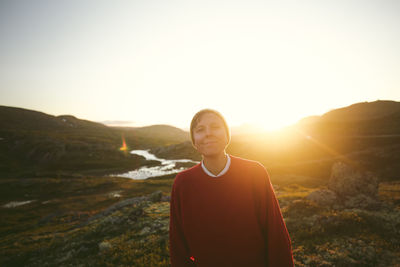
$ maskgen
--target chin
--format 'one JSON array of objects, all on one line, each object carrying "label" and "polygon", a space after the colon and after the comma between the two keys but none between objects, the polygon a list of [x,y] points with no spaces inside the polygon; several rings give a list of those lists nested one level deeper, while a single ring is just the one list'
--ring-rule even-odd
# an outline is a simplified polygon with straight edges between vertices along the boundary
[{"label": "chin", "polygon": [[224,151],[209,151],[201,153],[203,155],[201,156],[208,157],[213,157],[218,156],[224,153]]}]

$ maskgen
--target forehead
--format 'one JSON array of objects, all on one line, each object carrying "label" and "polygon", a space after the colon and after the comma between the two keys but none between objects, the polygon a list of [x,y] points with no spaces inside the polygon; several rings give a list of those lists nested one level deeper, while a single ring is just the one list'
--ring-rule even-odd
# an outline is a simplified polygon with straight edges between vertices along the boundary
[{"label": "forehead", "polygon": [[210,123],[217,124],[223,124],[223,122],[221,118],[217,115],[213,113],[206,113],[202,115],[197,119],[197,122],[195,126],[196,127],[203,125],[212,124]]}]

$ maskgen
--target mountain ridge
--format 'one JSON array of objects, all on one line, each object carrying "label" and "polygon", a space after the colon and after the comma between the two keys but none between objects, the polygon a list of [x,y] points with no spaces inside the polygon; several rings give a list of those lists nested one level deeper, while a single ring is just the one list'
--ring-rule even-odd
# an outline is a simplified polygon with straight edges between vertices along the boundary
[{"label": "mountain ridge", "polygon": [[[181,157],[198,161],[200,157],[191,145],[189,133],[179,128],[165,124],[140,127],[109,127],[99,123],[79,119],[71,115],[52,116],[45,113],[18,108],[0,106],[0,173],[9,173],[16,169],[28,167],[32,169],[29,173],[41,174],[42,169],[53,172],[74,171],[78,173],[93,169],[100,170],[131,170],[148,163],[145,160],[119,150],[125,138],[127,150],[138,149],[149,150],[161,158],[175,159]],[[303,175],[313,173],[313,175],[324,176],[330,168],[333,160],[349,155],[374,171],[384,172],[381,176],[395,178],[397,162],[400,158],[397,145],[400,141],[400,102],[392,101],[375,101],[354,104],[343,108],[332,110],[318,117],[307,117],[295,124],[276,134],[254,130],[233,136],[227,152],[259,161],[268,166],[278,166],[279,171],[299,172]],[[325,158],[323,165],[316,164],[321,158]]]}]

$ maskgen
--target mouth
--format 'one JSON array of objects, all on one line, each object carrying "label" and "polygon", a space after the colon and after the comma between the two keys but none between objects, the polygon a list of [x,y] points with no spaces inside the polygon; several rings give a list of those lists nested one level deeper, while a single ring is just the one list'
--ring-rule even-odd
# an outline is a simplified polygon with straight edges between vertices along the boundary
[{"label": "mouth", "polygon": [[204,142],[204,145],[207,145],[219,143],[216,141],[207,141],[209,142]]}]

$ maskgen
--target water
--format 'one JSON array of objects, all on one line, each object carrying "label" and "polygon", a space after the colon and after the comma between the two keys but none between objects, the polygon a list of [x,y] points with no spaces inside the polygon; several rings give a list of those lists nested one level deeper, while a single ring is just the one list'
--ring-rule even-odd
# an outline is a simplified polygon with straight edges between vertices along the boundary
[{"label": "water", "polygon": [[176,163],[188,163],[190,162],[196,164],[200,162],[185,159],[171,160],[158,158],[154,155],[148,152],[148,150],[133,150],[129,153],[142,156],[146,158],[146,160],[153,160],[158,161],[162,164],[159,166],[147,167],[145,166],[138,169],[121,174],[113,175],[114,176],[129,178],[134,179],[146,179],[152,177],[154,177],[176,173],[187,168],[181,166],[180,168],[176,167]]},{"label": "water", "polygon": [[2,206],[2,207],[7,208],[13,208],[24,205],[28,204],[35,201],[36,200],[30,200],[26,201],[15,201],[9,202],[9,203]]}]

